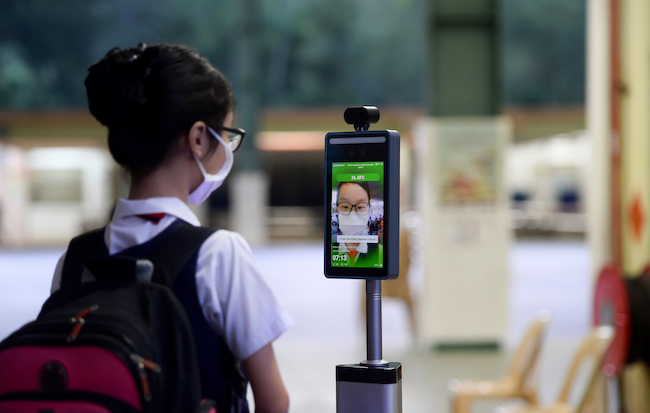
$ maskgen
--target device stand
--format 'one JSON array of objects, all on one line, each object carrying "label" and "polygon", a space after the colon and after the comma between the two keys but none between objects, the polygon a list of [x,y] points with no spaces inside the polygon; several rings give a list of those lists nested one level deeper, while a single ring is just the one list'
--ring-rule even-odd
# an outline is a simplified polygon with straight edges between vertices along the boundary
[{"label": "device stand", "polygon": [[382,360],[382,327],[381,304],[381,280],[366,280],[366,317],[367,339],[367,359],[358,364],[336,365],[337,383],[337,413],[402,413],[402,385],[401,378],[402,374],[401,363]]}]

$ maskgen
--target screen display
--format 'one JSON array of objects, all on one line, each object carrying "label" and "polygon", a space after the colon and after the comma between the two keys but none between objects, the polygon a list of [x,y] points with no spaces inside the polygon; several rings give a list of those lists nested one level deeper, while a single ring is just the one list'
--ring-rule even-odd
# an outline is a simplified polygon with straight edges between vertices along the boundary
[{"label": "screen display", "polygon": [[330,247],[331,267],[372,268],[383,268],[384,233],[384,161],[372,161],[354,162],[332,162],[331,203],[330,223],[331,227],[331,243]]}]

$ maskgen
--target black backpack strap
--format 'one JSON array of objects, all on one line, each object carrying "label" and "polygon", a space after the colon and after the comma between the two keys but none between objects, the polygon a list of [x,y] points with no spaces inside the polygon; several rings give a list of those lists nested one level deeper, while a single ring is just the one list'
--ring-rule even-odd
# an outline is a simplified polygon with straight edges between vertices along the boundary
[{"label": "black backpack strap", "polygon": [[[167,230],[161,233],[162,239],[158,240],[154,238],[152,248],[145,248],[149,251],[142,251],[141,246],[136,246],[119,254],[128,256],[145,258],[149,260],[153,263],[153,272],[152,281],[169,286],[173,284],[176,277],[187,263],[189,259],[195,255],[205,240],[217,230],[213,228],[197,227],[179,219]],[[149,247],[146,242],[142,246]]]},{"label": "black backpack strap", "polygon": [[[84,267],[88,268],[98,281],[114,281],[136,278],[138,263],[137,258],[143,258],[153,262],[153,281],[169,286],[173,285],[174,279],[207,238],[214,233],[216,229],[201,227],[196,227],[179,219],[169,227],[152,239],[144,243],[127,249],[110,257],[104,241],[104,228],[86,233],[74,238],[70,243],[64,264],[61,285],[63,287],[80,283]],[[128,268],[133,270],[124,271]]]},{"label": "black backpack strap", "polygon": [[62,273],[60,286],[62,288],[80,283],[83,271],[83,261],[97,258],[108,255],[108,251],[104,242],[104,238],[105,226],[80,235],[74,238],[70,241],[64,262]]}]

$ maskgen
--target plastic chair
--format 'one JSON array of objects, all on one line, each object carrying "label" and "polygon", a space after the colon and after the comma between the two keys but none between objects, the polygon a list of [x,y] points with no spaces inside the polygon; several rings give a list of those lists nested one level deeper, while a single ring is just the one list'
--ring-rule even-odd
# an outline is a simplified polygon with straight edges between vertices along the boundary
[{"label": "plastic chair", "polygon": [[535,374],[538,356],[542,345],[547,327],[552,318],[550,311],[541,311],[535,318],[518,347],[507,374],[499,380],[491,381],[452,380],[449,384],[449,388],[452,394],[452,407],[454,413],[469,413],[473,402],[477,399],[494,398],[517,398],[522,399],[532,404],[537,404],[536,379]]},{"label": "plastic chair", "polygon": [[510,413],[584,413],[594,409],[592,396],[595,396],[596,384],[601,376],[603,358],[613,339],[615,330],[610,326],[600,326],[594,328],[581,344],[572,363],[557,401],[548,407],[541,407],[536,404],[527,405],[520,408],[504,410]]}]

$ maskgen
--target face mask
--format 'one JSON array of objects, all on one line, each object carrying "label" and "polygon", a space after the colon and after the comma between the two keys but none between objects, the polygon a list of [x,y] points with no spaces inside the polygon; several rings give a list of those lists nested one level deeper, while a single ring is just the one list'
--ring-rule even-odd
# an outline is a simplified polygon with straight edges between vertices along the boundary
[{"label": "face mask", "polygon": [[209,197],[212,192],[221,186],[228,175],[233,165],[234,157],[232,152],[229,147],[215,131],[208,127],[208,131],[217,139],[225,151],[225,161],[220,170],[215,174],[208,174],[206,171],[197,155],[193,152],[194,157],[204,178],[203,182],[189,195],[188,202],[195,205],[199,205]]},{"label": "face mask", "polygon": [[360,215],[355,212],[357,211],[352,211],[347,215],[339,214],[339,228],[342,234],[347,235],[362,235],[366,230],[368,222],[368,215]]}]

